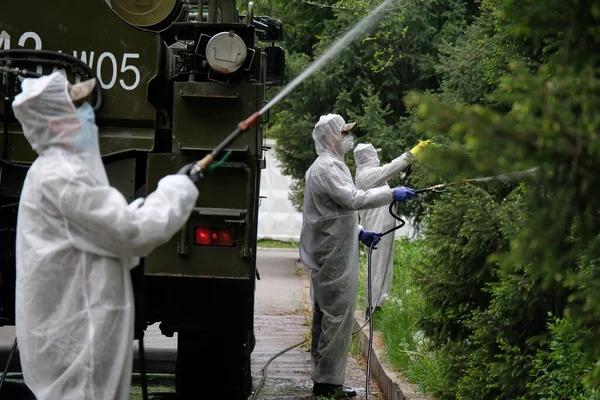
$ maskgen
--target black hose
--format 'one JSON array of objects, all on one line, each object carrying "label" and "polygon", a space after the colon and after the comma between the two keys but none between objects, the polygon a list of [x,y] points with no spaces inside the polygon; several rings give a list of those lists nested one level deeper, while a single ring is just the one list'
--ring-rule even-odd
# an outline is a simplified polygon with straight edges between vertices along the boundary
[{"label": "black hose", "polygon": [[[0,50],[0,58],[26,58],[26,61],[33,63],[48,63],[52,64],[59,60],[69,65],[75,65],[79,68],[86,74],[88,78],[93,78],[97,79],[90,67],[80,59],[67,54],[53,51],[45,50],[17,49],[13,49],[9,50]],[[94,111],[97,112],[101,107],[103,103],[102,90],[100,83],[97,80],[94,90]],[[28,57],[32,57],[35,59],[28,59]]]},{"label": "black hose", "polygon": [[366,390],[365,400],[369,400],[370,386],[370,379],[371,357],[372,350],[373,344],[373,309],[374,309],[372,301],[372,288],[371,275],[372,277],[371,268],[372,252],[374,247],[373,242],[369,248],[368,262],[367,269],[367,296],[368,310],[369,316],[368,314],[369,332],[370,330],[369,339],[367,359],[366,382],[365,390]]},{"label": "black hose", "polygon": [[[8,102],[8,98],[5,94],[3,97],[4,106],[3,127],[3,132],[4,136],[3,141],[3,154],[0,154],[0,159],[4,158],[8,150],[8,141],[9,127],[8,116],[10,109]],[[8,93],[8,82],[7,84],[5,89]],[[8,81],[6,78],[6,83]]]},{"label": "black hose", "polygon": [[266,380],[268,367],[269,367],[270,363],[280,356],[293,349],[304,344],[307,340],[303,340],[303,341],[293,345],[281,351],[270,358],[265,365],[262,370],[262,376],[260,381],[256,389],[252,395],[249,400],[254,400],[260,391],[263,387]]},{"label": "black hose", "polygon": [[144,335],[143,330],[138,341],[139,343],[139,352],[140,370],[141,378],[142,396],[144,400],[148,400],[148,394],[147,377],[146,373],[145,354],[143,338]]},{"label": "black hose", "polygon": [[30,168],[30,164],[24,164],[12,162],[4,159],[0,158],[0,165],[10,166],[13,167],[26,169]]},{"label": "black hose", "polygon": [[[364,325],[352,334],[360,332],[369,323],[369,338],[367,359],[366,382],[366,393],[365,400],[369,400],[370,384],[371,360],[373,348],[373,338],[374,334],[373,319],[373,310],[374,310],[372,298],[372,285],[371,281],[372,271],[372,258],[373,244],[369,248],[367,267],[367,300],[368,318]],[[385,236],[403,227],[406,223],[403,219],[396,214],[393,209],[396,204],[396,201],[391,201],[388,211],[394,219],[400,222],[400,224],[381,234],[381,237]],[[381,298],[382,292],[380,291],[376,304],[378,304]],[[386,276],[389,268],[389,263],[383,275]]]},{"label": "black hose", "polygon": [[[397,201],[392,201],[389,207],[388,211],[396,220],[400,222],[400,224],[393,228],[381,234],[381,238],[382,237],[403,227],[407,223],[403,219],[394,213],[393,208]],[[370,315],[363,325],[358,329],[352,333],[354,335],[361,331],[366,325],[370,323]],[[368,265],[370,265],[372,253],[371,247],[368,256]],[[386,276],[388,272],[389,268],[389,264],[388,264],[384,273],[384,276]],[[382,296],[381,290],[378,298],[376,304],[378,304],[381,299],[381,294]]]},{"label": "black hose", "polygon": [[400,224],[393,228],[381,234],[382,237],[403,227],[406,223],[403,219],[394,213],[393,208],[396,204],[396,201],[392,201],[389,207],[389,212],[394,218],[395,219],[400,222]]},{"label": "black hose", "polygon": [[1,378],[0,379],[0,394],[4,384],[9,368],[11,362],[18,345],[17,339],[15,338],[5,367],[4,372]]}]

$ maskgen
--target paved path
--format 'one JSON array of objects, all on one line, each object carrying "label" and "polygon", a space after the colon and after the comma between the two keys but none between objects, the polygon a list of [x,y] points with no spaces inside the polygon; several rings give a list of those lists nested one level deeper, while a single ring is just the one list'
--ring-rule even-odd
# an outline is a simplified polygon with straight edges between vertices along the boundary
[{"label": "paved path", "polygon": [[[305,270],[297,265],[298,251],[259,251],[259,266],[262,280],[258,282],[255,324],[257,336],[257,346],[253,354],[253,375],[258,379],[261,375],[260,370],[269,358],[286,348],[305,339],[309,328],[310,302],[308,280]],[[267,382],[256,400],[299,400],[312,399],[312,381],[310,375],[310,354],[307,344],[282,355],[272,362],[269,368]],[[365,374],[353,358],[349,358],[347,373],[347,384],[356,388],[359,393],[358,399],[364,399]]]}]

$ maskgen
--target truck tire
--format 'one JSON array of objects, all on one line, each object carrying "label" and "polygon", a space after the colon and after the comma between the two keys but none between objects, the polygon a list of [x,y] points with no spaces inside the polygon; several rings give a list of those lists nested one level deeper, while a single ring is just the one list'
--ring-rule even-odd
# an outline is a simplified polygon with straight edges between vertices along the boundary
[{"label": "truck tire", "polygon": [[202,398],[207,398],[241,400],[246,400],[252,391],[251,355],[254,345],[254,334],[246,332],[237,333],[212,331],[190,331],[178,331],[178,342],[176,372],[176,389],[179,400],[188,400]]}]

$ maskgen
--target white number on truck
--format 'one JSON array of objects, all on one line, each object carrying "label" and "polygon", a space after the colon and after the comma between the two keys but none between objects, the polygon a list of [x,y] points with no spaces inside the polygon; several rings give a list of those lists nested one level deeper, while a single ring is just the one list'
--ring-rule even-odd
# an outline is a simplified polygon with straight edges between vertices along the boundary
[{"label": "white number on truck", "polygon": [[[87,64],[95,73],[103,89],[108,90],[118,86],[125,90],[130,91],[136,89],[139,85],[141,81],[141,72],[134,62],[140,58],[139,53],[123,53],[122,57],[111,52],[101,52],[96,59],[96,51],[81,51],[73,50],[72,55]],[[38,50],[42,50],[42,38],[35,32],[25,32],[19,38],[17,42],[18,46],[25,48],[25,46]],[[11,49],[11,37],[5,30],[0,33],[0,50],[6,50]],[[38,74],[42,72],[42,67],[38,65],[37,70]]]}]

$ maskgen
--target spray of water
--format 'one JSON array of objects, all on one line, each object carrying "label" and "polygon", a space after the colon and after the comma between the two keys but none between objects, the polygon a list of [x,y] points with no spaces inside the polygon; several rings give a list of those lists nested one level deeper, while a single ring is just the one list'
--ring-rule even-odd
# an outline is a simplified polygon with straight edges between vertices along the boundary
[{"label": "spray of water", "polygon": [[281,90],[282,91],[258,112],[260,116],[286,96],[297,86],[312,74],[333,58],[350,43],[357,37],[372,26],[376,22],[376,18],[386,6],[387,6],[396,0],[387,0],[382,3],[373,11],[369,15],[363,19],[328,49],[328,51],[321,55],[310,67],[305,70]]},{"label": "spray of water", "polygon": [[537,171],[538,167],[534,167],[527,170],[508,173],[509,174],[503,174],[492,176],[477,178],[468,181],[473,182],[486,182],[495,180],[508,181],[521,178],[525,176],[530,175],[536,171]]},{"label": "spray of water", "polygon": [[481,182],[498,181],[496,180],[505,181],[511,181],[523,178],[527,176],[531,175],[538,170],[538,167],[533,167],[523,171],[510,172],[510,173],[491,176],[476,178],[467,179],[460,181],[435,185],[427,188],[422,189],[418,189],[414,192],[421,193],[431,191],[435,191],[442,190],[447,187],[455,185],[468,183]]}]

